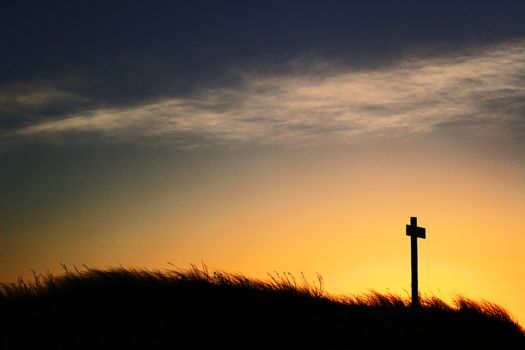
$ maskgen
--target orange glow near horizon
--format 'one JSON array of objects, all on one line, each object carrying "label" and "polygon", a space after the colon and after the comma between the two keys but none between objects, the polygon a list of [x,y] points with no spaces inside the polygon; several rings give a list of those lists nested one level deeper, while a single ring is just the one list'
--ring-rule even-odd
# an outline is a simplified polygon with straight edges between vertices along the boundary
[{"label": "orange glow near horizon", "polygon": [[[202,262],[210,268],[265,279],[267,273],[284,271],[297,275],[302,272],[313,281],[319,272],[323,277],[327,291],[334,294],[358,294],[373,290],[410,296],[410,244],[404,230],[411,216],[417,216],[419,225],[427,228],[427,239],[419,241],[419,268],[420,290],[423,295],[435,295],[448,301],[456,295],[493,301],[508,309],[521,323],[525,324],[525,282],[523,278],[525,237],[523,233],[525,208],[524,165],[518,161],[501,166],[495,159],[451,157],[434,157],[432,163],[426,163],[426,154],[392,151],[380,156],[371,154],[335,155],[297,153],[280,157],[261,157],[234,167],[210,166],[210,176],[185,188],[169,181],[146,193],[116,195],[108,205],[118,208],[108,216],[93,214],[105,208],[88,207],[83,215],[71,211],[69,218],[48,224],[40,241],[27,242],[22,235],[12,245],[26,244],[23,253],[11,253],[6,260],[11,263],[0,277],[8,282],[33,267],[37,272],[60,271],[59,261],[68,265],[99,267],[119,266],[169,269],[168,261],[181,269]],[[71,231],[82,238],[73,242]],[[99,218],[95,221],[88,220],[90,213]]]}]

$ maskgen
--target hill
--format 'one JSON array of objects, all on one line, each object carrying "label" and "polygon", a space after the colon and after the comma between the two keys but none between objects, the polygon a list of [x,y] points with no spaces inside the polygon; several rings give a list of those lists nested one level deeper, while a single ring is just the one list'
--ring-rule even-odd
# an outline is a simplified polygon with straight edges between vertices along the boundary
[{"label": "hill", "polygon": [[35,281],[30,283],[3,284],[0,289],[0,349],[278,349],[367,349],[401,346],[405,349],[425,347],[436,348],[525,348],[525,333],[502,307],[487,302],[479,303],[463,298],[457,299],[453,307],[436,298],[423,299],[420,310],[413,310],[408,300],[396,296],[376,293],[355,297],[333,297],[323,291],[321,278],[318,285],[310,284],[303,278],[299,283],[289,274],[275,274],[267,281],[254,280],[243,276],[208,271],[194,267],[188,270],[153,271],[124,269],[68,271],[62,276],[35,276]]}]

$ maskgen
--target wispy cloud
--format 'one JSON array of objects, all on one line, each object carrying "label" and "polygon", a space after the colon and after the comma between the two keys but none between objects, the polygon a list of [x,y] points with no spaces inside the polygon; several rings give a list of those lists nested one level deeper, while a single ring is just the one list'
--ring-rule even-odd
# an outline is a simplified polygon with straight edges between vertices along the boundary
[{"label": "wispy cloud", "polygon": [[38,81],[19,83],[0,87],[0,112],[3,116],[15,114],[20,115],[30,112],[37,112],[48,107],[59,105],[77,103],[81,101],[85,101],[86,97],[80,95],[69,90],[71,82],[65,80],[60,82]]},{"label": "wispy cloud", "polygon": [[[101,108],[34,123],[12,131],[19,138],[54,138],[72,133],[96,133],[102,139],[149,140],[153,142],[171,142],[187,146],[196,146],[215,142],[238,143],[272,143],[301,144],[333,142],[352,142],[368,135],[387,137],[405,137],[425,133],[441,133],[451,129],[462,129],[472,135],[504,134],[512,130],[524,130],[525,124],[525,42],[513,42],[464,54],[439,58],[419,58],[407,59],[394,66],[372,70],[354,70],[324,63],[321,69],[313,64],[302,73],[265,75],[244,72],[242,86],[209,89],[189,98],[173,97],[132,106],[113,108]],[[61,96],[52,92],[44,96],[30,94],[23,98],[32,103],[41,103]]]}]

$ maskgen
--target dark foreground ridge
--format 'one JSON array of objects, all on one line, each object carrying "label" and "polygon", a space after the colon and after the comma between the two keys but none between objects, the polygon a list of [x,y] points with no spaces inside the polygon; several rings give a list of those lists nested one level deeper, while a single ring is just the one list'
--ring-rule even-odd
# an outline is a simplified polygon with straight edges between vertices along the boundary
[{"label": "dark foreground ridge", "polygon": [[405,349],[426,348],[461,349],[486,348],[525,349],[525,336],[519,325],[512,320],[504,309],[491,303],[478,303],[460,297],[452,307],[437,298],[422,299],[420,310],[412,310],[409,301],[396,296],[373,293],[358,297],[331,297],[324,292],[321,284],[310,284],[303,278],[299,284],[290,274],[275,274],[267,281],[259,281],[236,275],[209,272],[195,267],[186,271],[172,270],[164,272],[120,269],[67,272],[61,277],[46,276],[34,278],[36,282],[2,285],[0,291],[0,349],[293,349],[351,349],[400,348]]}]

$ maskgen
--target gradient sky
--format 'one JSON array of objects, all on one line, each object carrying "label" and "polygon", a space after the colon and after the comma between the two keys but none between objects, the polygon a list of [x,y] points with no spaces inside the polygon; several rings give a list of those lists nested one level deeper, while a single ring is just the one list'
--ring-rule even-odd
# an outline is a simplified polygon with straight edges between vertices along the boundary
[{"label": "gradient sky", "polygon": [[0,6],[0,281],[9,282],[32,273],[61,272],[60,262],[69,266],[170,268],[205,263],[211,269],[264,278],[273,271],[304,274],[313,281],[320,272],[328,291],[335,294],[363,293],[372,290],[410,295],[410,245],[404,227],[414,215],[427,230],[427,240],[419,240],[421,293],[449,299],[457,295],[497,302],[525,325],[525,19],[524,1],[438,1],[318,1],[175,1],[57,1],[11,2]]}]

